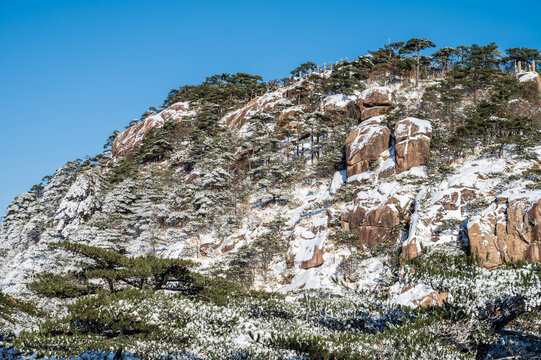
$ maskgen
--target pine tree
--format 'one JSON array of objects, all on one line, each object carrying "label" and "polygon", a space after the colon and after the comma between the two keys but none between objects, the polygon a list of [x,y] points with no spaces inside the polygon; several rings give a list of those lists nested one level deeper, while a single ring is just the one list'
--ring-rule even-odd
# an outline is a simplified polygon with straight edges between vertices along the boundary
[{"label": "pine tree", "polygon": [[426,39],[412,38],[405,43],[400,50],[401,53],[406,54],[416,52],[416,61],[417,59],[416,74],[415,87],[418,87],[419,76],[420,64],[420,54],[421,50],[432,47],[436,46],[434,43]]},{"label": "pine tree", "polygon": [[506,49],[505,51],[507,55],[503,60],[507,62],[509,68],[513,68],[519,61],[525,66],[529,61],[536,60],[541,60],[541,55],[539,50],[530,48],[521,47],[517,48]]},{"label": "pine tree", "polygon": [[453,56],[459,55],[459,51],[452,47],[448,46],[440,49],[433,54],[432,53],[432,57],[440,61],[441,65],[441,73],[442,77],[444,76],[446,72],[449,67],[449,64]]}]

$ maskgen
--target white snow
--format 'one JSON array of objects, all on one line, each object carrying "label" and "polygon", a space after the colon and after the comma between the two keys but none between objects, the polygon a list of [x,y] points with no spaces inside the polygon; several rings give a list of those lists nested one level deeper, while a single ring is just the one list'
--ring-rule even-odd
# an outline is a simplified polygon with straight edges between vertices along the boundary
[{"label": "white snow", "polygon": [[347,178],[347,172],[346,170],[342,170],[340,171],[336,171],[333,176],[332,181],[331,179],[330,192],[331,194],[335,194],[340,188]]},{"label": "white snow", "polygon": [[533,80],[538,77],[539,77],[539,74],[536,72],[525,72],[517,75],[520,82],[527,82]]},{"label": "white snow", "polygon": [[325,97],[322,102],[324,107],[331,105],[332,105],[339,108],[347,107],[346,106],[353,101],[355,101],[357,97],[352,95],[336,94]]},{"label": "white snow", "polygon": [[432,293],[434,289],[428,285],[424,284],[418,284],[412,288],[400,294],[400,292],[402,285],[399,283],[397,283],[391,287],[390,292],[391,296],[390,303],[393,304],[405,306],[415,308],[419,302],[421,300]]}]

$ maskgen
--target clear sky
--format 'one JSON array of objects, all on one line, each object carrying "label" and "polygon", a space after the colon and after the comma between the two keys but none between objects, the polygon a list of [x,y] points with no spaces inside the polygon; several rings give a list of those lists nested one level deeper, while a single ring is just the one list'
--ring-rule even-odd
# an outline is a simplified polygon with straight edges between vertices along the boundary
[{"label": "clear sky", "polygon": [[496,42],[504,49],[519,46],[541,48],[541,0],[507,1],[492,0],[418,1],[330,1],[221,1],[53,0],[42,1],[0,0],[0,215],[17,194],[26,190],[69,160],[99,153],[107,137],[116,129],[122,129],[132,118],[137,118],[150,106],[159,106],[170,90],[185,84],[199,83],[207,76],[217,73],[245,72],[262,75],[265,80],[283,77],[300,62],[311,61],[321,63],[346,57],[353,58],[388,42],[406,40],[412,37],[427,37],[439,46]]}]

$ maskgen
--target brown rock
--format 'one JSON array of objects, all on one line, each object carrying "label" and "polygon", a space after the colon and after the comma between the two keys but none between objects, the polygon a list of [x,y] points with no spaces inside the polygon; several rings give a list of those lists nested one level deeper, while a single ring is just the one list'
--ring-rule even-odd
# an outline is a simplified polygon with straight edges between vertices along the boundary
[{"label": "brown rock", "polygon": [[281,126],[286,118],[292,117],[298,114],[302,114],[304,112],[298,108],[295,108],[291,109],[286,109],[281,112],[279,118],[279,123]]},{"label": "brown rock", "polygon": [[[394,300],[396,303],[416,308],[436,307],[442,307],[447,301],[449,293],[445,292],[441,292],[425,285],[419,284],[414,286],[411,284],[400,286],[394,289],[390,289],[388,297]],[[403,294],[407,294],[404,297]]]},{"label": "brown rock", "polygon": [[227,125],[231,129],[240,129],[249,118],[254,114],[258,112],[265,111],[272,109],[277,101],[281,98],[281,94],[277,93],[268,93],[261,96],[255,98],[251,100],[243,107],[224,116],[224,119]]},{"label": "brown rock", "polygon": [[169,107],[168,106],[168,110],[181,111],[187,111],[188,109],[188,107],[186,103],[181,102],[179,103],[174,104]]},{"label": "brown rock", "polygon": [[300,266],[301,269],[307,269],[320,266],[324,263],[322,255],[323,255],[323,251],[317,247],[316,248],[315,246],[313,255],[311,259],[302,262]]},{"label": "brown rock", "polygon": [[361,161],[351,166],[347,165],[347,177],[350,177],[354,175],[362,173],[368,170],[369,166],[369,161]]},{"label": "brown rock", "polygon": [[446,210],[460,210],[465,206],[467,202],[476,198],[476,188],[460,187],[450,187],[446,192],[435,204],[443,206]]},{"label": "brown rock", "polygon": [[541,196],[531,203],[531,198],[514,198],[504,203],[495,203],[482,214],[470,218],[468,222],[468,235],[470,243],[470,250],[479,257],[481,266],[491,268],[513,260],[525,260],[537,262],[541,262]]},{"label": "brown rock", "polygon": [[146,119],[130,127],[117,135],[113,143],[111,150],[113,157],[117,158],[121,156],[126,156],[130,154],[138,144],[142,142],[147,133],[152,129],[163,125],[166,120],[159,114],[157,114],[146,118]]},{"label": "brown rock", "polygon": [[427,121],[414,118],[407,118],[398,122],[395,127],[395,155],[396,159],[397,173],[401,173],[408,170],[412,167],[426,165],[430,151],[430,144],[432,133],[431,124]]},{"label": "brown rock", "polygon": [[402,257],[406,260],[410,260],[416,258],[418,255],[418,251],[416,239],[411,239],[407,244],[402,246],[402,250],[401,253]]},{"label": "brown rock", "polygon": [[386,112],[389,108],[388,106],[376,106],[372,107],[365,107],[361,108],[361,121],[363,121],[373,117],[385,114]]},{"label": "brown rock", "polygon": [[352,209],[347,210],[342,213],[341,222],[343,228],[349,231],[360,231],[359,241],[360,243],[369,247],[373,247],[390,237],[394,226],[400,222],[400,212],[404,210],[400,208],[398,200],[391,196],[386,202],[377,206],[367,209],[361,204],[357,202]]},{"label": "brown rock", "polygon": [[384,87],[377,87],[371,88],[366,90],[361,93],[362,103],[365,107],[382,106],[392,106],[395,102],[395,97],[390,88]]},{"label": "brown rock", "polygon": [[380,124],[381,119],[376,119],[378,118],[361,123],[356,130],[349,134],[346,140],[346,156],[348,168],[347,173],[348,177],[368,170],[369,162],[379,159],[381,153],[389,148],[390,138],[390,131],[385,127]]},{"label": "brown rock", "polygon": [[142,121],[130,127],[117,135],[112,146],[111,151],[114,158],[131,154],[136,146],[141,143],[146,135],[151,129],[162,126],[166,121],[171,120],[181,121],[184,116],[191,115],[188,111],[188,103],[181,102],[172,105],[155,115],[149,116]]}]

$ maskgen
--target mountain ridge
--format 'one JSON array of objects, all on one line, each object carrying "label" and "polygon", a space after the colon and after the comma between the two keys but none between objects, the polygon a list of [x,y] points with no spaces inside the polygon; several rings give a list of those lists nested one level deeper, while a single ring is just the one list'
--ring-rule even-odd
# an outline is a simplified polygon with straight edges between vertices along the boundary
[{"label": "mountain ridge", "polygon": [[[99,337],[111,330],[107,324],[98,332],[79,324],[79,305],[96,298],[107,309],[116,307],[108,302],[131,304],[129,298],[143,299],[141,311],[158,318],[159,328],[170,336],[179,330],[194,343],[185,346],[165,339],[155,346],[134,336],[131,326],[121,328],[129,352],[145,358],[165,357],[173,345],[176,356],[222,358],[231,350],[235,359],[245,352],[266,358],[309,358],[343,352],[342,358],[353,358],[364,350],[373,357],[408,358],[416,346],[436,346],[443,359],[506,353],[515,346],[509,339],[485,340],[499,334],[497,307],[527,309],[504,321],[505,325],[527,312],[538,325],[541,249],[541,193],[539,176],[541,161],[541,83],[534,60],[528,60],[529,72],[521,71],[525,50],[512,49],[502,64],[495,45],[472,45],[460,59],[458,50],[426,59],[404,56],[407,43],[395,43],[354,60],[335,62],[330,69],[311,63],[302,64],[280,85],[245,73],[210,76],[203,84],[172,90],[161,109],[152,109],[108,140],[106,152],[86,161],[69,162],[41,184],[18,196],[8,209],[0,234],[0,284],[2,293],[15,299],[34,300],[56,318],[52,325],[20,309],[15,323],[3,323],[7,333],[32,340],[20,349],[44,349],[46,355],[73,355],[89,349],[68,346],[71,335],[83,343],[90,332]],[[271,324],[281,323],[279,311],[265,319],[264,341],[238,324],[224,335],[183,333],[195,322],[186,314],[186,327],[170,328],[157,312],[169,307],[211,319],[213,310],[229,320],[229,309],[254,324],[245,307],[253,306],[251,296],[279,296],[261,308],[264,313],[274,300],[296,319],[296,311],[311,313],[309,296],[326,308],[335,300],[344,307],[335,311],[350,323],[351,349],[331,340],[343,327],[325,313],[301,316],[289,330],[315,325],[313,339],[300,334],[276,338]],[[213,281],[229,280],[239,292],[256,290],[284,295],[243,295],[239,301],[227,291],[226,307],[215,297],[176,300],[167,296],[167,291],[194,291],[185,276],[154,273],[174,260],[187,260],[194,277],[213,289]],[[396,325],[398,329],[380,349],[356,332],[378,336]],[[400,333],[401,326],[430,339],[428,344]],[[199,313],[194,309],[209,298],[218,303]],[[374,310],[352,311],[361,300],[374,305]],[[414,49],[431,46],[427,39],[411,39]],[[62,341],[65,352],[57,352],[45,344]],[[425,310],[433,333],[422,332]],[[210,338],[216,343],[209,354],[202,344]],[[402,343],[409,352],[394,352],[393,344]],[[451,346],[437,339],[450,331]],[[318,345],[316,350],[294,344],[299,341]],[[139,258],[156,267],[140,269]],[[29,316],[37,332],[24,328]],[[57,297],[67,289],[81,295]],[[94,343],[112,347],[114,338]],[[434,355],[422,347],[421,359]],[[153,329],[141,325],[144,333],[154,334]],[[93,288],[109,288],[111,296]],[[539,350],[538,343],[520,345]],[[161,284],[149,294],[149,284]],[[204,328],[212,324],[201,319]]]}]

